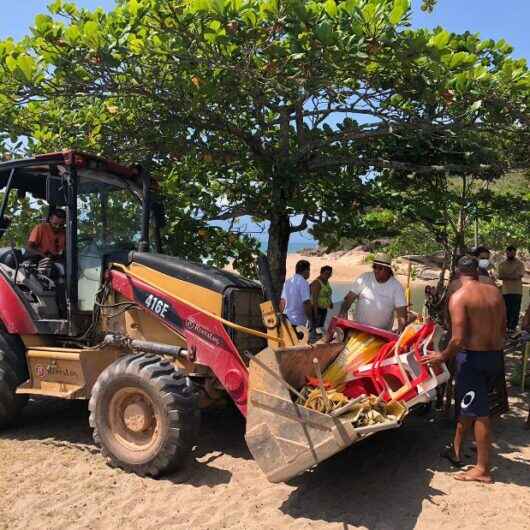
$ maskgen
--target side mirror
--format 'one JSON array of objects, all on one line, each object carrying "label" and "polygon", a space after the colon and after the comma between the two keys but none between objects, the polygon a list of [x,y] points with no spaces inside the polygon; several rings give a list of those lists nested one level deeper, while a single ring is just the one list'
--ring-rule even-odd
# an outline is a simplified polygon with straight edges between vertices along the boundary
[{"label": "side mirror", "polygon": [[58,207],[67,206],[67,185],[65,179],[61,177],[49,176],[46,181],[46,199],[49,204]]}]

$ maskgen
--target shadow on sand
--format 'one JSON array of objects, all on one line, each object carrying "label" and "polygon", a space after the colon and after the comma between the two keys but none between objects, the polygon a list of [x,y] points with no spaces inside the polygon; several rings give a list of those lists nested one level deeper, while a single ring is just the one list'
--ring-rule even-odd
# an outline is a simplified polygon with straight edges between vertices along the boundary
[{"label": "shadow on sand", "polygon": [[375,436],[348,449],[291,482],[298,487],[279,509],[293,517],[301,517],[333,523],[342,523],[344,528],[362,526],[369,528],[397,528],[405,530],[414,528],[424,500],[436,503],[433,498],[445,494],[429,486],[434,472],[429,468],[433,463],[427,448],[437,442],[437,436],[425,426],[421,429],[409,422],[406,426],[394,431]]},{"label": "shadow on sand", "polygon": [[[398,528],[402,530],[414,529],[424,502],[444,505],[442,498],[446,493],[430,486],[434,471],[451,471],[449,464],[439,456],[441,449],[452,438],[454,426],[450,423],[428,417],[411,416],[400,429],[379,434],[340,453],[290,482],[294,489],[280,506],[280,510],[294,518],[301,518],[342,524],[344,528],[363,526],[371,529]],[[193,463],[184,471],[160,478],[175,484],[184,483],[197,487],[231,483],[233,472],[216,465],[216,461],[226,455],[246,462],[252,458],[244,441],[245,422],[236,409],[204,413],[200,437],[193,453]],[[91,453],[99,459],[99,451],[93,443],[86,402],[51,400],[31,401],[25,410],[18,425],[0,435],[0,439],[39,440],[51,446],[66,446]],[[526,396],[511,387],[512,404],[510,412],[494,424],[494,446],[493,471],[496,482],[513,483],[523,486],[530,487],[530,466],[528,462],[512,455],[528,445],[529,433],[523,429],[526,412]],[[468,449],[466,463],[472,464],[475,455]]]},{"label": "shadow on sand", "polygon": [[[453,437],[454,429],[450,422],[426,418],[410,417],[400,429],[379,434],[337,455],[291,482],[296,488],[279,509],[290,516],[342,524],[344,528],[361,526],[371,529],[388,529],[411,530],[415,528],[424,502],[439,504],[444,492],[430,486],[434,471],[457,472],[440,455],[442,448]],[[530,487],[530,463],[520,459],[509,459],[508,455],[528,445],[529,433],[524,430],[521,415],[514,412],[506,415],[494,425],[493,473],[496,482],[517,484],[523,487]],[[475,456],[467,444],[465,464],[473,464]]]},{"label": "shadow on sand", "polygon": [[[94,443],[89,422],[88,402],[75,400],[70,401],[46,398],[39,398],[28,403],[14,427],[0,433],[0,439],[7,439],[25,441],[38,441],[51,447],[65,447],[100,456],[100,452]],[[159,480],[168,480],[176,484],[184,482],[198,487],[205,485],[211,486],[230,483],[233,473],[211,465],[216,459],[225,454],[246,460],[252,459],[244,440],[245,423],[241,415],[235,408],[230,407],[219,411],[203,413],[200,436],[192,454],[193,459],[186,469],[163,477]]]}]

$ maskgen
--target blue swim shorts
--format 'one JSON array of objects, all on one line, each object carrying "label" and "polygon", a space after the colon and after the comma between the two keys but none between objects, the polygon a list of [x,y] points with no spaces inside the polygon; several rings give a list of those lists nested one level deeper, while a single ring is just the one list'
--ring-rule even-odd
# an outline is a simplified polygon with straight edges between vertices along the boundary
[{"label": "blue swim shorts", "polygon": [[456,385],[456,397],[461,416],[474,417],[485,417],[489,416],[489,406],[488,393],[496,379],[503,373],[503,353],[500,351],[479,351],[465,350],[457,354],[456,362],[457,366]]}]

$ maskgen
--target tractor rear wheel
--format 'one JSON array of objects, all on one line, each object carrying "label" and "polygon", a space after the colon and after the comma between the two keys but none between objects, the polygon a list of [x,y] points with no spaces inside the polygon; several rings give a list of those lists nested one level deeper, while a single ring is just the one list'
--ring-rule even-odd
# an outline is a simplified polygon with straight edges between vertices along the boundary
[{"label": "tractor rear wheel", "polygon": [[5,331],[0,329],[0,429],[11,425],[27,402],[29,396],[16,394],[17,387],[28,379],[28,373],[25,358],[24,346],[18,337],[10,335]]},{"label": "tractor rear wheel", "polygon": [[155,477],[181,468],[189,461],[193,446],[196,442],[200,421],[200,412],[198,406],[198,396],[189,379],[183,373],[176,371],[173,365],[156,355],[139,354],[120,358],[102,372],[94,385],[89,403],[90,419],[94,440],[112,465],[143,476],[147,475]]}]

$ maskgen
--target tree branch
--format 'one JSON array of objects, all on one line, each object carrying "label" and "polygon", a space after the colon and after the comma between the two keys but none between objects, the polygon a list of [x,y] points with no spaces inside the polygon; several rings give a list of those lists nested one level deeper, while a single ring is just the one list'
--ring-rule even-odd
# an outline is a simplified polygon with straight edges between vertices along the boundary
[{"label": "tree branch", "polygon": [[304,214],[301,221],[298,225],[292,226],[290,228],[290,232],[293,233],[302,231],[307,229],[308,225],[308,215]]},{"label": "tree branch", "polygon": [[307,165],[308,169],[313,170],[327,167],[350,166],[369,166],[378,169],[389,169],[409,172],[419,174],[423,174],[445,172],[464,174],[476,173],[481,175],[500,168],[487,164],[471,165],[452,164],[426,165],[388,160],[382,158],[368,159],[361,159],[345,158],[340,158],[313,160]]}]

